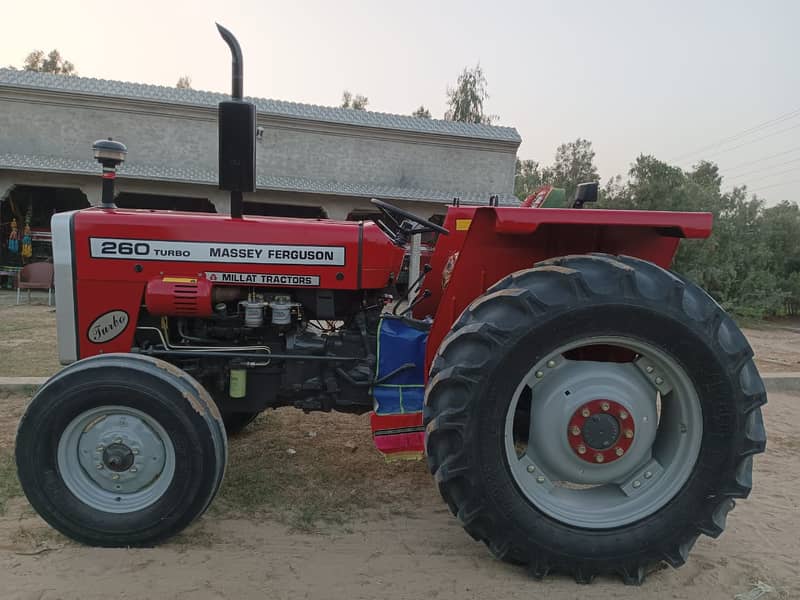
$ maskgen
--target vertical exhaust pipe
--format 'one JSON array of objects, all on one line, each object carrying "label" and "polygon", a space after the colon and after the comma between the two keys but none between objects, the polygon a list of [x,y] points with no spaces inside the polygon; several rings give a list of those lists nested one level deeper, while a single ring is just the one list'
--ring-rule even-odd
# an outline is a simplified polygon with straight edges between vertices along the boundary
[{"label": "vertical exhaust pipe", "polygon": [[232,55],[232,90],[231,95],[234,100],[243,100],[243,57],[240,45],[235,37],[229,30],[217,23],[215,24],[221,36],[229,47]]},{"label": "vertical exhaust pipe", "polygon": [[230,213],[232,218],[241,218],[243,211],[243,192],[255,192],[255,161],[256,113],[255,104],[243,101],[243,58],[241,48],[234,35],[223,26],[216,24],[219,33],[230,49],[232,57],[232,99],[218,104],[219,170],[219,189],[230,191]]}]

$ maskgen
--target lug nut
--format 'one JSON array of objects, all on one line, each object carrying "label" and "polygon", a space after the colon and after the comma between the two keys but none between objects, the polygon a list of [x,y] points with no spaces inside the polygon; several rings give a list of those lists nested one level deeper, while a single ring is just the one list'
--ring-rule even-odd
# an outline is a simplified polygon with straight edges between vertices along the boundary
[{"label": "lug nut", "polygon": [[576,436],[580,435],[580,429],[577,425],[573,425],[570,429],[571,434]]},{"label": "lug nut", "polygon": [[601,463],[604,462],[604,456],[601,454],[599,453],[595,455],[595,459],[597,463]]},{"label": "lug nut", "polygon": [[538,476],[536,479],[537,483],[539,483],[541,484],[545,482],[545,478],[542,476]]},{"label": "lug nut", "polygon": [[140,452],[141,451],[137,448],[133,448],[132,451],[132,452],[134,455],[138,455]]},{"label": "lug nut", "polygon": [[118,480],[120,476],[116,473],[115,472],[112,476],[113,481],[114,480]]},{"label": "lug nut", "polygon": [[608,411],[610,408],[610,407],[609,403],[605,402],[604,401],[601,405],[602,410],[604,411]]},{"label": "lug nut", "polygon": [[654,367],[650,366],[647,366],[646,368],[646,372],[648,373],[652,373],[654,371]]},{"label": "lug nut", "polygon": [[634,489],[635,488],[639,488],[641,486],[641,482],[639,480],[635,480],[632,485]]},{"label": "lug nut", "polygon": [[615,453],[617,456],[621,456],[625,453],[624,452],[623,448],[619,447],[618,446],[615,450]]},{"label": "lug nut", "polygon": [[535,472],[535,468],[536,469],[534,465],[529,465],[527,466],[527,470],[530,474],[531,473]]},{"label": "lug nut", "polygon": [[96,466],[97,470],[101,470],[104,469],[104,465],[102,464],[97,464]]},{"label": "lug nut", "polygon": [[624,420],[628,418],[628,414],[626,411],[622,410],[619,414],[620,419]]},{"label": "lug nut", "polygon": [[115,444],[120,444],[122,443],[122,439],[120,438],[116,438],[114,441]]},{"label": "lug nut", "polygon": [[655,378],[655,382],[658,386],[659,385],[663,384],[664,381],[662,377],[657,377]]},{"label": "lug nut", "polygon": [[577,448],[578,453],[581,454],[585,454],[586,452],[586,447],[583,445],[579,445]]},{"label": "lug nut", "polygon": [[130,472],[134,473],[138,472],[138,468],[134,466],[130,468]]},{"label": "lug nut", "polygon": [[550,368],[552,368],[556,366],[556,362],[553,360],[549,360],[547,363],[547,367]]},{"label": "lug nut", "polygon": [[633,438],[634,434],[633,430],[629,429],[626,429],[624,433],[625,437],[629,439]]},{"label": "lug nut", "polygon": [[652,478],[652,474],[653,475],[651,471],[648,471],[644,473],[644,477],[645,479],[649,479]]},{"label": "lug nut", "polygon": [[537,379],[541,379],[544,375],[545,374],[541,371],[536,371],[535,376]]},{"label": "lug nut", "polygon": [[588,408],[584,408],[581,412],[582,416],[586,418],[588,418],[591,414],[590,410]]},{"label": "lug nut", "polygon": [[98,445],[96,449],[97,452],[103,452],[105,448],[103,445]]}]

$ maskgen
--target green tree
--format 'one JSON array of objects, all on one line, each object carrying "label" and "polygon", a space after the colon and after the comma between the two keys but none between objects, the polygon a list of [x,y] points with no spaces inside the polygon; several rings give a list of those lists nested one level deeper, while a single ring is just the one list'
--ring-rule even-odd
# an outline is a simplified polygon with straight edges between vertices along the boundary
[{"label": "green tree", "polygon": [[521,160],[517,157],[515,172],[515,183],[514,194],[522,201],[543,185],[542,173],[538,162],[531,160]]},{"label": "green tree", "polygon": [[515,195],[522,200],[544,184],[566,189],[566,198],[571,199],[579,183],[598,181],[599,175],[594,160],[595,154],[590,141],[579,138],[577,140],[560,145],[557,149],[553,164],[548,167],[542,167],[537,161],[517,159],[515,173]]},{"label": "green tree", "polygon": [[574,141],[562,144],[557,148],[554,163],[544,174],[545,183],[566,189],[567,198],[571,199],[579,183],[599,181],[599,175],[594,161],[595,155],[591,141],[579,138]]},{"label": "green tree", "polygon": [[772,258],[772,269],[777,279],[788,309],[795,315],[800,308],[800,207],[794,202],[784,201],[776,205],[763,210],[762,236]]},{"label": "green tree", "polygon": [[342,101],[340,105],[341,108],[346,108],[356,110],[365,110],[369,102],[368,98],[359,94],[354,95],[346,89],[342,95]]},{"label": "green tree", "polygon": [[422,105],[412,113],[412,117],[431,119],[431,114],[429,110]]},{"label": "green tree", "polygon": [[69,61],[63,59],[57,49],[53,49],[47,56],[42,50],[33,50],[25,59],[23,66],[24,70],[66,75],[77,75],[74,64]]},{"label": "green tree", "polygon": [[[632,164],[626,179],[618,175],[608,180],[602,190],[598,208],[671,211],[711,212],[714,224],[711,234],[706,240],[681,240],[672,268],[706,290],[726,309],[741,316],[762,318],[785,310],[793,314],[800,313],[800,209],[796,202],[783,202],[768,208],[762,200],[742,186],[723,192],[719,167],[711,161],[700,161],[687,171],[648,155],[640,155]],[[571,194],[576,183],[599,179],[594,162],[595,154],[589,141],[580,139],[559,147],[553,165],[544,168],[533,160],[516,160],[515,194],[521,199],[542,185],[550,184],[568,189]]]},{"label": "green tree", "polygon": [[736,188],[726,193],[721,193],[721,179],[716,165],[706,161],[700,162],[687,172],[650,156],[642,155],[632,165],[625,183],[619,179],[606,186],[600,206],[605,208],[711,212],[714,218],[714,227],[708,240],[682,240],[672,268],[704,288],[726,309],[742,316],[759,317],[777,313],[783,305],[787,292],[781,285],[781,278],[776,270],[775,250],[769,246],[783,243],[780,235],[772,243],[765,233],[766,211],[762,200],[748,194],[745,187]]},{"label": "green tree", "polygon": [[455,88],[447,87],[448,109],[445,114],[445,120],[482,124],[490,124],[498,118],[496,116],[484,114],[484,103],[489,97],[487,89],[487,81],[479,62],[473,69],[465,68],[458,78]]},{"label": "green tree", "polygon": [[181,89],[192,89],[191,79],[188,75],[184,75],[179,78],[176,84],[176,88]]}]

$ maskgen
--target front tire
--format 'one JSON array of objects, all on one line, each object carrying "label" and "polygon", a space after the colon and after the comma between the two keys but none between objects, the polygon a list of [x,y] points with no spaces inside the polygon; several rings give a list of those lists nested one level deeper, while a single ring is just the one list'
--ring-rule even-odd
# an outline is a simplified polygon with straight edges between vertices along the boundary
[{"label": "front tire", "polygon": [[222,481],[228,449],[220,414],[207,392],[191,376],[162,360],[130,354],[109,354],[78,361],[51,378],[32,399],[19,425],[16,446],[18,477],[33,508],[53,527],[74,540],[91,545],[117,547],[154,545],[180,532],[208,508]]},{"label": "front tire", "polygon": [[627,583],[640,583],[653,563],[664,560],[674,567],[682,565],[699,534],[719,536],[736,498],[745,498],[751,490],[752,456],[766,448],[760,407],[767,399],[746,339],[722,309],[698,287],[653,264],[633,258],[592,255],[557,258],[504,278],[468,307],[440,346],[431,369],[425,405],[426,445],[429,466],[448,505],[474,539],[484,541],[497,557],[526,566],[538,578],[552,571],[571,573],[578,582],[588,582],[599,573],[619,573]]}]

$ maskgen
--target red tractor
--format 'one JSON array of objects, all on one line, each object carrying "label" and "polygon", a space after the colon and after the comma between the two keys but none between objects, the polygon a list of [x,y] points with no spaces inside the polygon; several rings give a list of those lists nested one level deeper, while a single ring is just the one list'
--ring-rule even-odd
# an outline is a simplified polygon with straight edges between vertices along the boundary
[{"label": "red tractor", "polygon": [[[30,503],[48,523],[74,540],[98,546],[151,546],[179,532],[207,510],[222,481],[227,451],[227,437],[265,409],[291,405],[304,410],[371,412],[375,446],[386,455],[425,455],[443,498],[468,533],[505,561],[526,565],[536,578],[557,570],[586,583],[599,573],[619,573],[626,583],[641,583],[649,566],[661,561],[680,567],[699,535],[719,536],[736,499],[750,494],[753,456],[766,448],[761,409],[767,398],[747,341],[732,319],[703,290],[668,269],[681,239],[709,236],[710,214],[452,205],[442,226],[378,200],[373,201],[384,217],[372,223],[241,216],[242,194],[254,189],[255,108],[241,99],[241,52],[232,34],[220,28],[234,55],[234,99],[220,104],[220,184],[231,193],[231,215],[125,210],[113,207],[114,172],[125,153],[122,144],[107,139],[94,145],[104,169],[104,205],[53,217],[59,354],[65,367],[36,393],[19,425],[16,453],[19,477]],[[410,237],[426,231],[440,234],[415,299],[393,314],[388,308]],[[579,187],[577,207],[596,196],[596,185]]]}]

